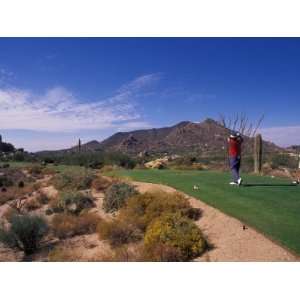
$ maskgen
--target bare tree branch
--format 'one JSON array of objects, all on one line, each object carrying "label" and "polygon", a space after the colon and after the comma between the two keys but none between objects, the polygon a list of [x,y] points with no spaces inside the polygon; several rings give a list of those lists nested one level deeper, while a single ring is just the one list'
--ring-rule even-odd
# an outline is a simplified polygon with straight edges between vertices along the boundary
[{"label": "bare tree branch", "polygon": [[238,113],[231,117],[227,117],[223,114],[220,114],[220,119],[219,123],[226,128],[227,128],[233,131],[239,131],[242,135],[250,137],[254,137],[255,136],[263,121],[265,116],[264,113],[258,120],[258,121],[253,123],[249,121],[249,119],[246,114],[247,113],[242,113],[238,114]]}]

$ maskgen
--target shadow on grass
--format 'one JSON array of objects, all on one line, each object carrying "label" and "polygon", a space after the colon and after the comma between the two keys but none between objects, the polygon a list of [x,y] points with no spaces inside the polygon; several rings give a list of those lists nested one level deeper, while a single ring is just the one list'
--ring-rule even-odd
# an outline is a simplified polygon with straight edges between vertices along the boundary
[{"label": "shadow on grass", "polygon": [[275,184],[259,183],[254,183],[252,184],[244,184],[241,186],[246,187],[296,187],[299,185],[297,184],[292,183],[284,184]]}]

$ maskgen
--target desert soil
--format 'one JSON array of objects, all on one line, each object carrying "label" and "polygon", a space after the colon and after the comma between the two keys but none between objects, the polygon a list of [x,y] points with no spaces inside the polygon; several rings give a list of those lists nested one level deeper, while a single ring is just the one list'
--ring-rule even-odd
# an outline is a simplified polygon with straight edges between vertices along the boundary
[{"label": "desert soil", "polygon": [[[278,262],[299,261],[299,257],[295,256],[287,250],[270,240],[266,237],[249,226],[244,231],[244,224],[235,218],[231,217],[195,198],[185,195],[193,207],[202,209],[203,216],[196,222],[213,248],[207,252],[200,258],[195,261],[229,262]],[[141,193],[158,190],[162,190],[166,192],[177,192],[174,188],[167,186],[156,184],[137,182],[132,182]]]}]

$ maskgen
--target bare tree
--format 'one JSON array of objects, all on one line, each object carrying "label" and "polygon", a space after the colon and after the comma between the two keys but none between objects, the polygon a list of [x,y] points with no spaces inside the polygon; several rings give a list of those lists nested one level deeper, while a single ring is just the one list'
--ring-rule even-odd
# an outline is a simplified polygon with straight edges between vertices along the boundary
[{"label": "bare tree", "polygon": [[220,113],[220,118],[219,123],[226,128],[227,128],[233,131],[237,131],[241,133],[242,135],[247,136],[253,138],[256,134],[262,123],[264,119],[264,113],[255,123],[251,122],[245,113],[238,113],[231,117],[226,117],[225,115],[221,114]]}]

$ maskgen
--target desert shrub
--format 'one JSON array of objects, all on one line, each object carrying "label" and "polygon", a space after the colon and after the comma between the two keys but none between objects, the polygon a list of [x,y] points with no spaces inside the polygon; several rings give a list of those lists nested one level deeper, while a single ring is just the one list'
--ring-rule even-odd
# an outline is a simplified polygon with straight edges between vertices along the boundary
[{"label": "desert shrub", "polygon": [[25,184],[24,181],[20,181],[18,184],[19,189],[20,188],[24,188]]},{"label": "desert shrub", "polygon": [[45,205],[49,203],[50,200],[46,193],[42,192],[39,192],[36,198],[37,198],[37,200],[41,205]]},{"label": "desert shrub", "polygon": [[177,250],[176,261],[188,261],[201,255],[206,250],[206,242],[199,228],[189,219],[178,214],[172,214],[168,213],[161,216],[148,226],[144,239],[144,243],[146,250],[150,253],[154,253],[158,251],[161,244],[162,245],[174,248]]},{"label": "desert shrub", "polygon": [[93,199],[91,197],[80,192],[61,192],[58,197],[49,202],[49,206],[55,213],[60,212],[67,212],[72,213],[77,215],[82,211],[86,209],[89,209],[95,206]]},{"label": "desert shrub", "polygon": [[17,193],[16,188],[9,188],[3,187],[1,188],[0,201],[0,205],[2,205],[9,201],[10,201],[16,198]]},{"label": "desert shrub", "polygon": [[101,253],[95,256],[92,260],[93,261],[110,262],[145,262],[144,255],[144,248],[143,244],[139,243],[133,243],[135,244],[125,245],[120,246],[112,249],[109,252],[105,253]]},{"label": "desert shrub", "polygon": [[101,170],[102,173],[109,173],[116,170],[117,169],[119,169],[115,166],[110,165],[106,165],[102,167]]},{"label": "desert shrub", "polygon": [[40,165],[33,165],[27,168],[29,174],[33,176],[38,176],[42,174],[43,170],[44,167]]},{"label": "desert shrub", "polygon": [[129,157],[125,156],[120,158],[119,166],[126,169],[134,169],[137,163],[136,162],[136,161]]},{"label": "desert shrub", "polygon": [[0,175],[0,187],[9,187],[14,185],[14,183],[12,179],[11,177],[10,179],[10,177],[6,175],[2,175],[1,177]]},{"label": "desert shrub", "polygon": [[74,262],[79,261],[80,258],[78,254],[75,254],[73,250],[71,249],[65,249],[61,247],[58,246],[51,250],[48,255],[48,261],[51,262]]},{"label": "desert shrub", "polygon": [[12,248],[18,248],[23,251],[28,255],[33,253],[37,250],[41,240],[47,234],[48,230],[48,226],[45,220],[39,216],[21,215],[13,215],[11,219],[11,225],[9,229],[1,228],[0,231],[0,241]]},{"label": "desert shrub", "polygon": [[73,172],[67,172],[67,171],[60,174],[55,175],[52,180],[52,184],[54,185],[56,189],[61,190],[82,190],[89,189],[95,176],[92,173],[88,172],[81,172],[77,173]]},{"label": "desert shrub", "polygon": [[120,209],[125,203],[127,199],[137,194],[137,192],[134,187],[128,184],[124,183],[115,183],[110,186],[106,191],[105,196],[103,203],[103,209],[107,212],[109,213],[114,212]]},{"label": "desert shrub", "polygon": [[96,232],[97,226],[100,221],[100,217],[93,213],[85,213],[79,216],[75,216],[70,214],[65,213],[63,214],[58,214],[53,217],[51,225],[53,232],[57,237],[61,238],[65,238],[74,236],[78,235],[89,234]]},{"label": "desert shrub", "polygon": [[25,159],[25,154],[21,152],[16,152],[13,156],[13,160],[19,162],[24,161]]},{"label": "desert shrub", "polygon": [[53,209],[49,208],[47,210],[46,208],[45,214],[46,216],[50,216],[54,214],[54,213]]},{"label": "desert shrub", "polygon": [[186,217],[190,219],[195,221],[199,220],[202,215],[202,213],[201,209],[192,207],[188,208],[186,208],[182,209],[181,214]]},{"label": "desert shrub", "polygon": [[191,207],[187,199],[183,195],[176,193],[155,192],[153,193],[149,193],[141,194],[131,197],[128,201],[125,207],[121,210],[120,214],[120,218],[122,218],[127,222],[133,223],[136,226],[143,231],[145,231],[148,225],[156,218],[160,216],[165,213],[172,213],[179,212],[181,215],[189,217],[193,219],[197,217],[197,212],[200,216],[200,211]]},{"label": "desert shrub", "polygon": [[27,211],[33,211],[38,209],[41,208],[42,205],[41,204],[37,199],[36,197],[31,197],[33,198],[28,199],[25,204],[24,206]]},{"label": "desert shrub", "polygon": [[142,233],[134,226],[119,219],[115,219],[111,221],[104,221],[104,220],[98,224],[97,231],[101,240],[108,240],[111,245],[115,247],[117,247],[128,243],[137,241],[142,238]]},{"label": "desert shrub", "polygon": [[297,168],[297,159],[286,154],[274,154],[271,158],[271,166],[274,170],[275,169],[282,167],[293,168]]},{"label": "desert shrub", "polygon": [[142,248],[141,251],[140,256],[140,260],[146,262],[175,262],[182,261],[182,255],[180,249],[170,245],[160,242],[156,243],[158,244],[153,244],[151,248],[147,247]]},{"label": "desert shrub", "polygon": [[69,186],[73,185],[72,184],[72,176],[68,174],[56,174],[51,181],[51,182],[57,190],[63,190],[69,188],[73,188]]},{"label": "desert shrub", "polygon": [[55,169],[47,167],[44,167],[42,170],[42,174],[45,175],[52,175],[56,174],[56,173]]},{"label": "desert shrub", "polygon": [[14,186],[9,188],[5,188],[5,190],[4,191],[0,193],[0,205],[1,205],[9,201],[29,195],[34,191],[33,185],[30,184],[21,189]]},{"label": "desert shrub", "polygon": [[111,184],[111,181],[108,179],[102,176],[99,176],[93,180],[92,184],[92,188],[98,191],[103,191],[108,188]]},{"label": "desert shrub", "polygon": [[4,219],[5,219],[10,223],[12,219],[13,216],[17,214],[18,214],[18,212],[15,208],[11,207],[9,207],[4,213],[3,215],[2,215]]}]

